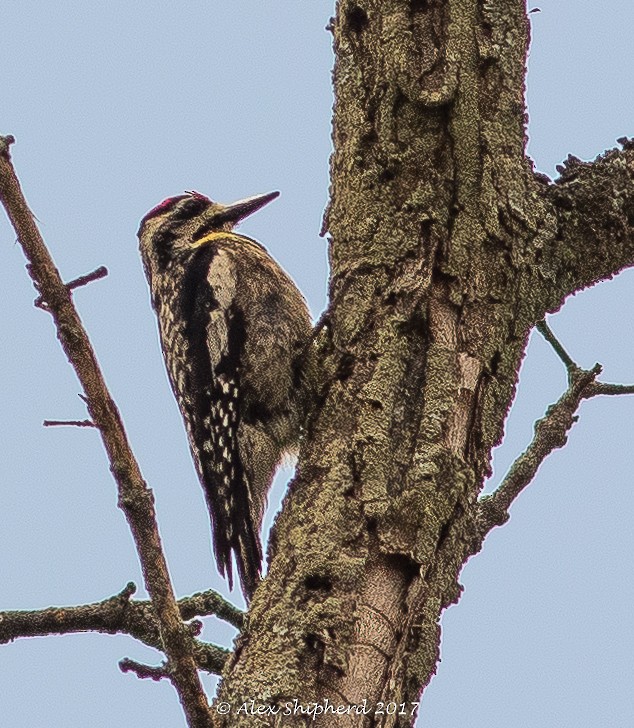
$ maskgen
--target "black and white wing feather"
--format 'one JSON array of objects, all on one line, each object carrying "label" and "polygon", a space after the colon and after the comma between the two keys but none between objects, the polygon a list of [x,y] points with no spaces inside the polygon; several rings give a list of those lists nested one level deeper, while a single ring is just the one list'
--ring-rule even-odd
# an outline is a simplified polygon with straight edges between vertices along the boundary
[{"label": "black and white wing feather", "polygon": [[212,520],[214,551],[219,569],[232,586],[232,550],[235,554],[241,584],[246,594],[252,594],[259,578],[262,556],[257,524],[253,521],[251,486],[241,458],[238,435],[241,425],[241,398],[240,365],[245,340],[244,313],[236,303],[232,254],[206,245],[197,251],[188,267],[182,290],[183,321],[188,322],[184,331],[189,363],[189,394],[184,409],[190,443]]}]

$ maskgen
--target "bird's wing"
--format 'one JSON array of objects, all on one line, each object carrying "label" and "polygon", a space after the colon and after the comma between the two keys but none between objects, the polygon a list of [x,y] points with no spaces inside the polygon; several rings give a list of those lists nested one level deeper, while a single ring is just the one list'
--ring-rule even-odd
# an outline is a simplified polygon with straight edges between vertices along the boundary
[{"label": "bird's wing", "polygon": [[233,257],[226,251],[216,251],[210,246],[201,249],[190,268],[192,278],[187,287],[191,297],[190,303],[188,339],[192,366],[190,375],[196,400],[194,408],[199,415],[192,431],[192,446],[212,520],[214,551],[220,572],[227,577],[232,587],[231,551],[234,551],[241,583],[247,597],[251,595],[259,578],[262,555],[257,529],[252,519],[250,484],[241,460],[238,442],[241,408],[240,365],[244,343],[244,314],[235,303],[235,277]]}]

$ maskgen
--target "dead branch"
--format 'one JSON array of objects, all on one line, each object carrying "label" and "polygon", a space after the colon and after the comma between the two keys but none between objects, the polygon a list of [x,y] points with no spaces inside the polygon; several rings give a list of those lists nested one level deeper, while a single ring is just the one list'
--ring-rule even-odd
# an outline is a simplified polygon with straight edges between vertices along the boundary
[{"label": "dead branch", "polygon": [[[143,600],[133,602],[130,598],[137,588],[130,582],[122,592],[97,603],[75,606],[55,607],[39,610],[21,610],[0,612],[0,643],[7,643],[19,638],[89,632],[99,632],[107,634],[126,634],[155,649],[162,649],[159,627],[151,602]],[[243,613],[212,590],[178,600],[178,606],[183,620],[188,621],[198,617],[214,615],[238,628],[243,625]],[[215,645],[194,640],[195,659],[199,669],[219,675],[230,652]],[[187,625],[193,638],[199,633],[202,626],[200,622],[194,621]]]},{"label": "dead branch", "polygon": [[[66,284],[66,288],[70,291],[83,286],[100,279],[108,275],[108,269],[104,266],[100,266],[100,267],[88,274],[84,275],[72,280]],[[46,310],[46,305],[43,300],[41,294],[34,302],[34,306]]]},{"label": "dead branch", "polygon": [[558,401],[549,407],[544,417],[535,424],[535,435],[527,449],[515,461],[495,493],[481,498],[476,517],[478,535],[473,553],[479,551],[486,536],[492,529],[505,523],[509,518],[509,508],[522,491],[532,482],[539,468],[548,455],[555,449],[563,447],[566,443],[568,432],[578,419],[576,412],[582,400],[601,395],[634,394],[634,386],[596,382],[596,377],[601,373],[601,367],[598,363],[590,370],[582,370],[570,357],[544,321],[536,326],[553,347],[566,366],[568,373],[569,385],[566,391]]},{"label": "dead branch", "polygon": [[82,428],[94,428],[96,427],[95,423],[90,420],[44,420],[42,424],[44,427],[65,426],[72,426]]},{"label": "dead branch", "polygon": [[176,689],[189,725],[201,728],[213,725],[207,701],[202,688],[194,659],[192,638],[179,613],[157,527],[152,493],[145,482],[129,445],[118,410],[108,391],[86,332],[72,301],[68,287],[64,284],[38,229],[34,216],[26,202],[10,158],[9,147],[16,140],[11,136],[0,137],[0,197],[28,261],[28,270],[44,303],[54,319],[59,340],[82,385],[87,401],[90,417],[99,429],[118,488],[120,505],[131,529],[142,567],[145,585],[153,604],[160,627],[161,644],[167,656],[171,680]]},{"label": "dead branch", "polygon": [[151,679],[155,681],[159,681],[166,678],[171,679],[169,671],[165,665],[158,667],[148,666],[128,658],[124,658],[119,662],[119,666],[122,672],[132,672],[136,674],[139,679]]}]

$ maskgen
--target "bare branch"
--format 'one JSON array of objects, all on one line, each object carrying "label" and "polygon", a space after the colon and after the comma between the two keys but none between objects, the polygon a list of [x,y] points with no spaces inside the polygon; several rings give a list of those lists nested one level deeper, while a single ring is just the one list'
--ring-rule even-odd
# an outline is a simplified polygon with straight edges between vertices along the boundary
[{"label": "bare branch", "polygon": [[[590,370],[580,370],[570,358],[571,365],[567,365],[569,373],[569,386],[567,390],[557,402],[549,407],[544,417],[536,423],[534,439],[525,452],[517,458],[499,487],[493,494],[483,497],[480,502],[477,516],[479,535],[473,553],[478,552],[487,533],[497,526],[504,524],[509,518],[509,509],[514,501],[533,479],[538,469],[547,456],[555,449],[563,447],[567,439],[567,433],[577,420],[576,412],[582,400],[602,395],[613,395],[634,394],[634,385],[611,384],[596,382],[596,378],[601,371],[601,367],[598,363]],[[544,328],[553,335],[543,321]]]},{"label": "bare branch", "polygon": [[9,147],[14,137],[2,137],[0,141],[0,197],[29,263],[29,272],[55,322],[59,340],[81,383],[88,402],[89,415],[99,429],[118,488],[120,505],[130,526],[140,558],[146,587],[156,611],[160,626],[161,641],[168,659],[171,678],[190,726],[205,727],[212,725],[208,704],[200,682],[193,655],[192,638],[180,617],[157,527],[152,494],[145,482],[129,445],[118,410],[107,389],[90,342],[72,301],[69,289],[65,286],[44,242],[22,192],[9,155]]},{"label": "bare branch", "polygon": [[19,638],[90,631],[97,631],[111,634],[126,633],[131,635],[151,646],[156,647],[159,641],[156,624],[152,627],[139,626],[141,621],[133,616],[146,606],[150,602],[137,602],[135,606],[129,599],[136,590],[136,586],[130,582],[121,592],[100,602],[86,605],[67,607],[55,607],[39,610],[20,610],[0,612],[0,643],[7,643]]},{"label": "bare branch", "polygon": [[557,402],[549,407],[544,417],[536,423],[533,441],[526,450],[513,464],[500,486],[493,494],[483,497],[480,502],[478,513],[479,530],[481,535],[481,541],[475,550],[477,551],[488,532],[497,526],[503,525],[509,518],[508,510],[513,502],[532,480],[543,461],[553,450],[564,446],[567,440],[567,433],[577,420],[576,412],[582,400],[588,396],[587,389],[601,371],[601,367],[597,364],[591,371],[579,370],[572,372],[568,389]]},{"label": "bare branch", "polygon": [[[72,280],[66,284],[66,288],[70,291],[105,277],[108,275],[108,271],[105,266],[101,266],[89,274],[84,275]],[[46,309],[47,307],[43,300],[42,296],[39,296],[34,302],[35,307]]]},{"label": "bare branch", "polygon": [[0,136],[0,156],[4,156],[9,154],[10,147],[15,141],[15,137],[12,135],[7,135],[5,136]]},{"label": "bare branch", "polygon": [[101,266],[90,273],[79,277],[72,280],[68,283],[66,285],[69,290],[73,290],[105,277],[108,275],[108,271],[105,266]]},{"label": "bare branch", "polygon": [[593,382],[588,388],[587,392],[584,396],[587,398],[599,395],[615,395],[634,394],[634,385],[612,384],[607,383]]},{"label": "bare branch", "polygon": [[66,421],[54,420],[43,420],[43,427],[66,426],[71,426],[83,428],[94,428],[96,427],[95,423],[90,420],[70,420]]},{"label": "bare branch", "polygon": [[[130,582],[121,593],[97,603],[67,607],[56,607],[40,610],[10,611],[0,612],[0,643],[8,643],[18,638],[66,634],[91,631],[109,634],[126,634],[155,649],[162,649],[158,623],[151,602],[129,600],[137,588]],[[243,613],[212,590],[179,599],[178,604],[183,620],[189,620],[198,617],[215,615],[240,629],[243,621]],[[195,659],[199,669],[219,675],[230,652],[213,644],[204,643],[194,640]],[[200,633],[202,624],[197,620],[187,625],[192,638]]]},{"label": "bare branch", "polygon": [[148,666],[128,658],[124,658],[119,662],[119,666],[122,672],[133,672],[141,679],[151,679],[155,681],[159,681],[162,679],[172,679],[165,664],[159,667]]},{"label": "bare branch", "polygon": [[179,600],[178,603],[182,618],[186,621],[198,616],[203,616],[214,615],[230,624],[240,630],[244,627],[244,613],[225,599],[219,594],[211,589]]},{"label": "bare branch", "polygon": [[569,373],[573,370],[579,369],[578,365],[573,360],[566,351],[563,346],[556,337],[544,319],[536,324],[536,329],[541,333],[544,338],[552,347],[567,369]]},{"label": "bare branch", "polygon": [[[164,664],[160,666],[149,666],[131,659],[132,658],[124,658],[119,662],[119,666],[122,672],[133,672],[141,679],[151,679],[157,681],[164,679],[172,679],[168,666]],[[222,664],[220,669],[211,669],[201,666],[201,669],[207,669],[208,672],[215,674],[220,674],[222,668]],[[223,662],[229,654],[225,653]]]}]

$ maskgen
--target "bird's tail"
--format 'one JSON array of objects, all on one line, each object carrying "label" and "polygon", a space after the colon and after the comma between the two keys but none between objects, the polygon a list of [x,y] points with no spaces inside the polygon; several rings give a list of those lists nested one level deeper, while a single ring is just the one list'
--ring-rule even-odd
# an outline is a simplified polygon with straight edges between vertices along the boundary
[{"label": "bird's tail", "polygon": [[234,461],[228,473],[219,472],[218,461],[201,462],[201,479],[212,523],[212,538],[214,555],[220,574],[227,579],[231,590],[233,586],[233,554],[241,586],[246,600],[250,601],[260,578],[261,571],[262,553],[257,525],[253,521],[250,505],[249,488],[238,459]]}]

